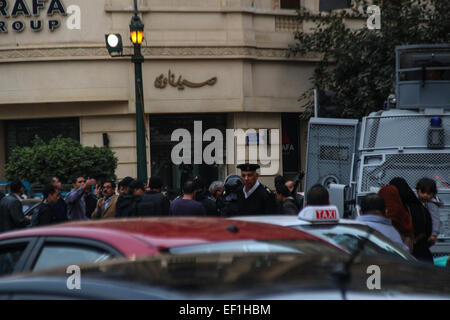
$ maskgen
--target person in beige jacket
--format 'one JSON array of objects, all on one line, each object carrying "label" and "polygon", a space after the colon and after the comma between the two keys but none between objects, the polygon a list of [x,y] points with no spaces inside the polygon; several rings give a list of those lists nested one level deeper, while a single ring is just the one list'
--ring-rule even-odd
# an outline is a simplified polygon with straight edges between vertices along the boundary
[{"label": "person in beige jacket", "polygon": [[99,199],[97,203],[97,207],[90,218],[94,219],[98,219],[115,218],[116,210],[116,203],[119,196],[115,194],[116,184],[112,181],[105,181],[103,184],[103,188],[102,193],[103,197]]}]

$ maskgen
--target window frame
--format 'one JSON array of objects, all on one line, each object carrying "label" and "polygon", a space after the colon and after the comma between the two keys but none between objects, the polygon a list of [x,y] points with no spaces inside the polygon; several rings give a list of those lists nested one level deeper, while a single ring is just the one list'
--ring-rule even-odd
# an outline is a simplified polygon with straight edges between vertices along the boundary
[{"label": "window frame", "polygon": [[302,4],[302,2],[301,2],[302,0],[297,0],[298,4],[298,8],[284,8],[282,5],[283,0],[280,0],[279,3],[280,9],[283,10],[299,10],[301,8]]},{"label": "window frame", "polygon": [[[83,247],[88,249],[90,248],[94,250],[101,250],[106,252],[115,258],[120,257],[125,257],[125,255],[117,249],[108,244],[104,242],[92,239],[87,239],[75,237],[53,236],[40,237],[38,245],[33,248],[33,252],[29,256],[23,268],[28,271],[33,271],[34,266],[40,256],[44,246],[48,245],[73,246]],[[80,262],[80,264],[87,263],[85,262]]]},{"label": "window frame", "polygon": [[21,256],[16,264],[12,273],[7,275],[2,275],[5,276],[11,275],[13,274],[22,272],[27,270],[25,266],[28,259],[37,245],[39,240],[38,237],[22,237],[18,238],[6,239],[0,241],[0,250],[1,250],[10,246],[16,246],[21,244],[25,244],[25,248],[22,253]]}]

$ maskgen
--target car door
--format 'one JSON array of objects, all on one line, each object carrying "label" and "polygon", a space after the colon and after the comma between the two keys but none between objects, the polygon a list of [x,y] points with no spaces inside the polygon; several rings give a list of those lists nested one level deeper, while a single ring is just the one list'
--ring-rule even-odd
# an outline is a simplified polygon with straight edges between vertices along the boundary
[{"label": "car door", "polygon": [[25,263],[24,269],[31,271],[37,271],[45,269],[90,263],[94,263],[103,261],[117,257],[123,257],[124,255],[116,249],[105,243],[95,240],[72,237],[53,237],[42,237]]},{"label": "car door", "polygon": [[37,237],[26,237],[22,238],[8,239],[0,241],[0,277],[6,276],[15,273],[23,271],[27,260],[37,243]]}]

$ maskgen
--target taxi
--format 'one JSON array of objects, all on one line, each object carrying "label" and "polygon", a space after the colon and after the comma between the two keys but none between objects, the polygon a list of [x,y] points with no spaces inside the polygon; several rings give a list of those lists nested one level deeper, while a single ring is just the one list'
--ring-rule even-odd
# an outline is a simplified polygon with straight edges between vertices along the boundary
[{"label": "taxi", "polygon": [[274,215],[248,216],[232,217],[235,219],[251,222],[260,222],[294,228],[300,230],[305,231],[334,244],[351,253],[356,251],[361,240],[367,239],[362,252],[363,255],[376,256],[385,256],[397,258],[410,261],[418,261],[408,250],[406,250],[400,245],[394,242],[379,232],[359,221],[339,218],[339,213],[337,207],[333,206],[310,206],[303,209],[299,215]]},{"label": "taxi", "polygon": [[178,217],[176,218],[153,218],[111,219],[94,221],[72,222],[42,227],[38,227],[0,234],[0,276],[20,272],[41,270],[55,267],[92,262],[99,262],[118,257],[133,258],[165,254],[192,254],[234,252],[284,252],[304,254],[327,253],[348,256],[343,250],[311,234],[290,228],[273,225],[217,218],[186,218]]}]

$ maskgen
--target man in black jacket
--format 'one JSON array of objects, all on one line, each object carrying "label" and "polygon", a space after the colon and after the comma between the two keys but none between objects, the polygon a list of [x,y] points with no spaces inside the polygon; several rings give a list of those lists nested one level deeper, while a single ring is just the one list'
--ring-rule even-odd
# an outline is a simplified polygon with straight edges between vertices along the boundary
[{"label": "man in black jacket", "polygon": [[134,207],[134,211],[132,214],[130,211],[130,216],[144,217],[147,216],[159,216],[161,215],[160,211],[155,202],[148,198],[145,193],[145,187],[144,182],[139,180],[134,180],[130,185],[130,191],[133,195]]},{"label": "man in black jacket", "polygon": [[130,177],[126,177],[119,182],[118,186],[119,192],[119,196],[116,203],[116,211],[115,218],[123,218],[135,216],[136,209],[135,204],[133,193],[130,189],[130,184],[135,180]]},{"label": "man in black jacket", "polygon": [[208,189],[207,191],[204,181],[198,176],[194,178],[195,189],[197,190],[195,198],[195,200],[199,202],[204,206],[206,213],[207,216],[217,217],[218,213],[215,199],[209,194]]},{"label": "man in black jacket", "polygon": [[47,184],[44,188],[43,193],[44,199],[40,205],[39,210],[37,214],[37,218],[36,225],[40,226],[52,224],[60,222],[54,212],[53,207],[58,201],[60,197],[60,193],[58,188],[51,184]]},{"label": "man in black jacket", "polygon": [[10,186],[11,192],[0,201],[0,232],[4,232],[25,227],[31,223],[31,218],[24,215],[21,200],[22,202],[21,196],[25,188],[20,181],[13,181]]},{"label": "man in black jacket", "polygon": [[[68,221],[67,206],[66,202],[64,200],[61,196],[59,196],[57,202],[53,204],[50,204],[50,208],[52,209],[56,224],[57,223],[64,222]],[[62,184],[59,179],[58,177],[52,177],[50,183],[59,191],[59,195],[62,191]]]},{"label": "man in black jacket", "polygon": [[255,171],[261,167],[255,164],[244,163],[236,167],[241,169],[241,175],[244,185],[243,189],[239,192],[238,197],[239,215],[252,215],[275,214],[279,211],[278,210],[275,195],[272,191],[258,181],[259,174]]},{"label": "man in black jacket", "polygon": [[299,210],[295,201],[291,195],[291,193],[287,187],[283,184],[277,184],[276,187],[276,195],[277,199],[280,203],[279,214],[297,215],[299,212]]},{"label": "man in black jacket", "polygon": [[143,197],[146,201],[154,203],[157,209],[158,214],[161,216],[169,216],[170,202],[168,198],[163,194],[161,193],[162,189],[162,180],[158,177],[154,176],[149,179],[149,191],[147,191]]}]

